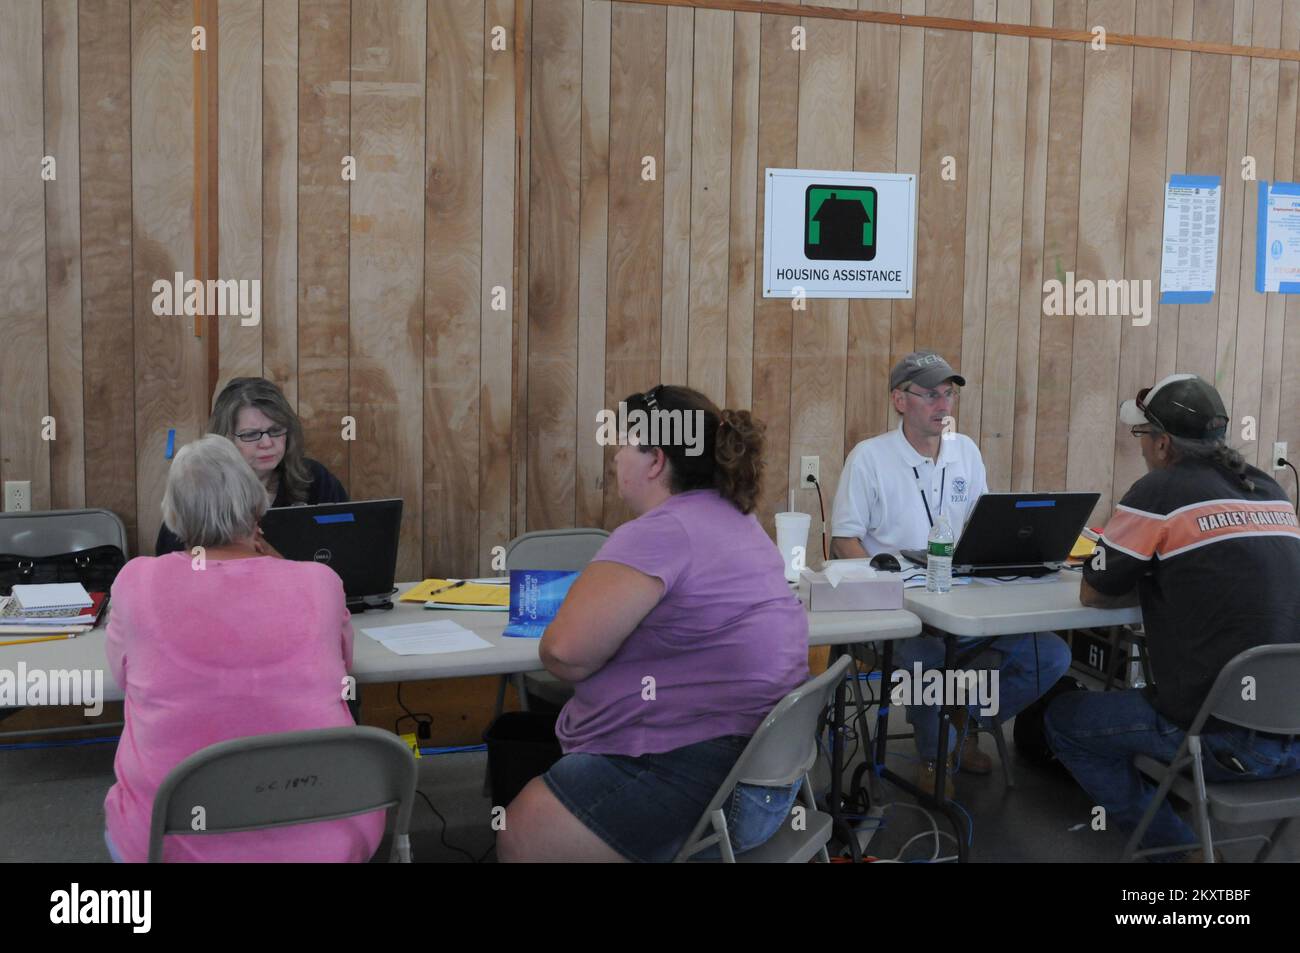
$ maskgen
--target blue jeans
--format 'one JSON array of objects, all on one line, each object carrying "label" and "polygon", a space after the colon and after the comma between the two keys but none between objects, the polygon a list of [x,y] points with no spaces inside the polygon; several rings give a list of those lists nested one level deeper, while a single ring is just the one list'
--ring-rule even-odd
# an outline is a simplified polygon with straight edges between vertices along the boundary
[{"label": "blue jeans", "polygon": [[[1159,714],[1139,690],[1113,692],[1070,692],[1055,699],[1045,714],[1045,730],[1052,749],[1089,796],[1106,811],[1106,818],[1128,832],[1136,828],[1156,789],[1134,766],[1134,757],[1140,753],[1170,763],[1185,738],[1185,731]],[[1202,735],[1203,762],[1206,781],[1217,782],[1283,777],[1300,771],[1300,743],[1258,736],[1248,730],[1236,727]],[[1182,821],[1166,799],[1157,811],[1139,847],[1145,849],[1197,843],[1192,827]],[[1218,759],[1236,759],[1245,770],[1237,773]],[[1165,860],[1178,859],[1178,855],[1164,855]]]},{"label": "blue jeans", "polygon": [[[998,712],[991,716],[999,726],[1027,707],[1053,687],[1069,668],[1072,655],[1064,640],[1049,631],[1031,634],[1002,636],[992,640],[988,649],[962,667],[967,670],[998,670]],[[937,760],[941,708],[935,705],[907,705],[906,718],[913,729],[918,756],[926,761]],[[913,664],[919,661],[925,671],[942,669],[945,653],[944,639],[937,636],[923,635],[902,641],[895,649],[896,666],[912,671]],[[957,640],[958,655],[982,639],[962,637]],[[955,730],[949,726],[949,752],[955,751],[957,742]],[[972,715],[978,715],[979,705],[968,705]]]}]

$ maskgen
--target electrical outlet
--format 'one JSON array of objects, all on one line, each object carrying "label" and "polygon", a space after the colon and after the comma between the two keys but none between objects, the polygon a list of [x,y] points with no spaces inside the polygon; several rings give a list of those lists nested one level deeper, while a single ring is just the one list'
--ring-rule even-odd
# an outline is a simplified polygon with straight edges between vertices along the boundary
[{"label": "electrical outlet", "polygon": [[1287,458],[1287,442],[1275,442],[1273,445],[1273,452],[1270,462],[1270,470],[1279,470],[1286,468],[1277,465],[1278,458]]},{"label": "electrical outlet", "polygon": [[31,510],[31,481],[4,481],[4,512],[22,512]]},{"label": "electrical outlet", "polygon": [[801,461],[799,483],[800,487],[807,489],[814,489],[813,480],[820,481],[819,456],[802,456]]}]

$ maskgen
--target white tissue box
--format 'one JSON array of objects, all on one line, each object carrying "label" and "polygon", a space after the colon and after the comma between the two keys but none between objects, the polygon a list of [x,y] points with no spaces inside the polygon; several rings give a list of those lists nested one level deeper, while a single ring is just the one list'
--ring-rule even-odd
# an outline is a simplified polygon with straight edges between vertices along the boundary
[{"label": "white tissue box", "polygon": [[800,577],[800,598],[808,607],[810,611],[826,611],[899,609],[903,607],[903,582],[901,576],[895,573],[878,573],[875,579],[845,579],[832,588],[824,573],[805,570]]}]

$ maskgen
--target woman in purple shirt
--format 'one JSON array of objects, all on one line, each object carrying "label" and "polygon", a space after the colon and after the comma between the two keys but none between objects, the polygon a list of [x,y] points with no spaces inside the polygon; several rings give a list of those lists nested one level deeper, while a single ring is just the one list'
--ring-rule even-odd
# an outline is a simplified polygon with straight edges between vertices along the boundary
[{"label": "woman in purple shirt", "polygon": [[[757,727],[779,701],[807,678],[807,623],[803,609],[785,581],[782,557],[755,517],[763,460],[763,427],[746,411],[722,411],[696,390],[664,385],[626,399],[626,426],[616,458],[620,495],[637,517],[617,528],[576,582],[541,642],[539,654],[548,671],[576,686],[559,717],[556,730],[565,755],[547,774],[530,782],[508,808],[497,851],[505,861],[668,861],[676,854]],[[740,786],[728,806],[733,846],[740,852],[771,837],[787,815],[797,786],[773,789]]]}]

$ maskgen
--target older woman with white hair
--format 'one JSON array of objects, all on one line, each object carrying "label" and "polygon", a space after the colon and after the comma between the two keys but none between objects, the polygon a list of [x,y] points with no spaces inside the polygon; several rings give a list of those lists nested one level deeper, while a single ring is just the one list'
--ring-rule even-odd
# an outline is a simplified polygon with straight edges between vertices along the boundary
[{"label": "older woman with white hair", "polygon": [[[116,578],[107,635],[107,654],[112,673],[125,694],[125,724],[115,761],[116,782],[105,797],[106,841],[114,861],[145,861],[154,795],[169,772],[189,755],[221,741],[261,734],[352,725],[343,688],[352,655],[352,634],[341,581],[322,564],[286,561],[267,554],[256,527],[269,502],[262,483],[236,447],[223,436],[209,435],[183,447],[172,462],[162,506],[164,520],[196,551],[131,559]],[[254,832],[166,838],[165,861],[365,861],[373,854],[383,833],[383,811],[357,817]]]}]

